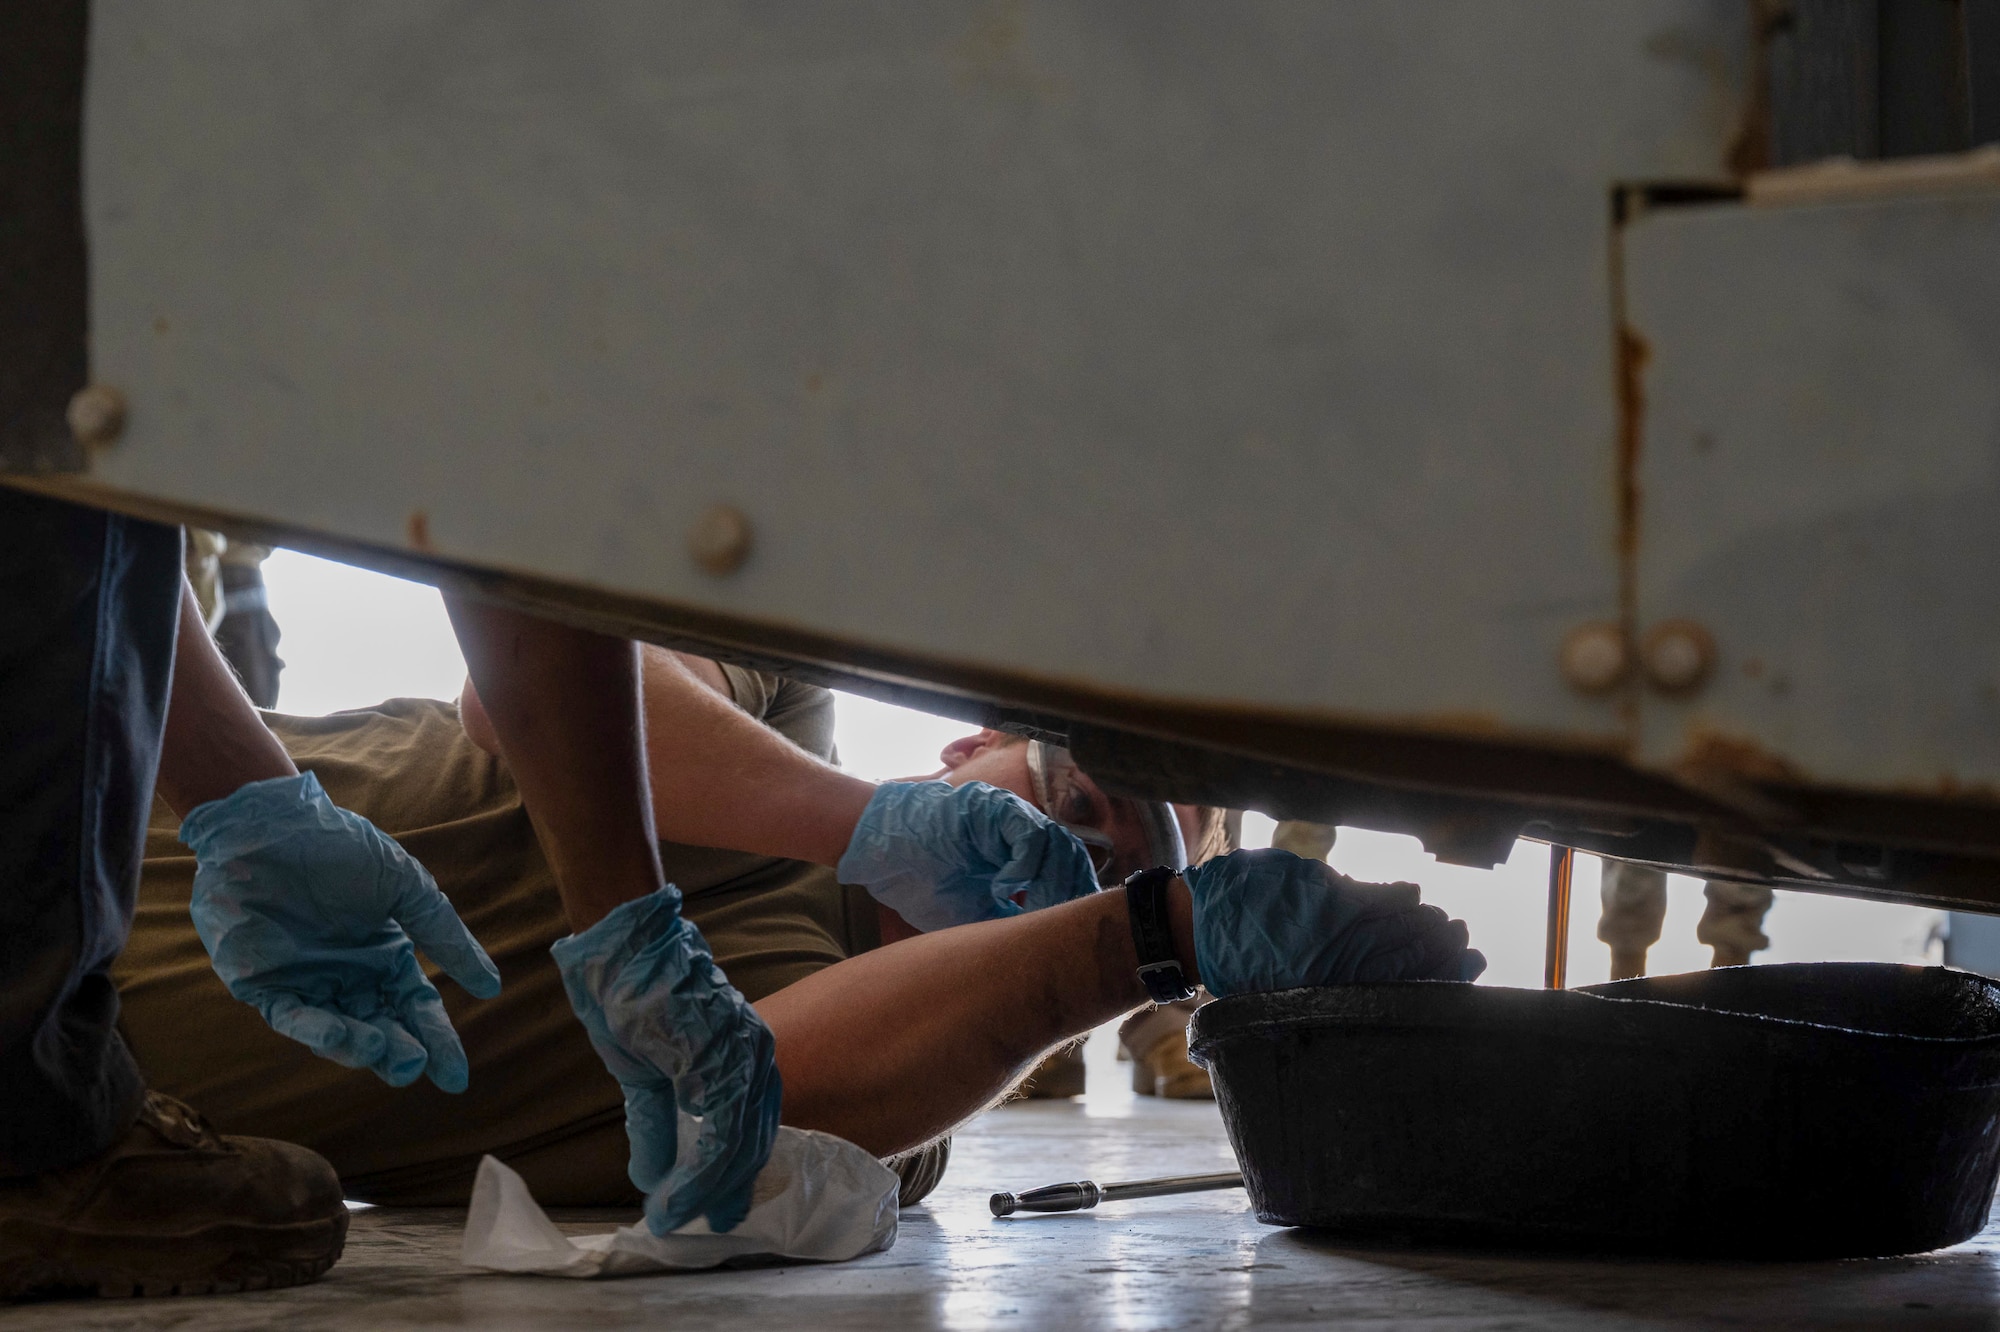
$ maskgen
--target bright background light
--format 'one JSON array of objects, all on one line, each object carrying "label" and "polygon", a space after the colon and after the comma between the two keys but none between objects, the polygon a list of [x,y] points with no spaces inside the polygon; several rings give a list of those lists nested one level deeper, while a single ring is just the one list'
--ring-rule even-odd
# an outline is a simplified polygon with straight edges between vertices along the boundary
[{"label": "bright background light", "polygon": [[[308,715],[367,706],[396,695],[455,699],[464,677],[463,663],[436,589],[288,551],[275,552],[265,566],[271,608],[283,636],[280,711]],[[1341,872],[1369,881],[1407,880],[1423,886],[1424,898],[1464,921],[1490,964],[1483,983],[1534,987],[1542,979],[1548,848],[1520,841],[1506,864],[1491,872],[1439,864],[1413,837],[1342,828],[1330,860]],[[1764,925],[1773,947],[1756,955],[1756,962],[1839,960],[1936,962],[1939,955],[1933,936],[1943,913],[1924,909],[1781,891]],[[933,773],[943,744],[974,729],[961,723],[842,693],[836,697],[836,741],[844,767],[872,780]],[[1699,879],[1670,876],[1664,934],[1649,956],[1649,972],[1661,974],[1704,968],[1709,954],[1693,937],[1704,903]],[[1574,880],[1569,972],[1574,985],[1608,980],[1609,950],[1597,940],[1599,861],[1580,855]],[[1268,847],[1275,823],[1254,811],[1244,817],[1244,844]]]},{"label": "bright background light", "polygon": [[[1536,988],[1543,980],[1549,847],[1518,840],[1507,863],[1491,871],[1441,864],[1413,837],[1342,827],[1329,860],[1337,870],[1371,883],[1401,880],[1420,884],[1425,900],[1466,921],[1474,944],[1489,958],[1482,983]],[[1933,963],[1941,959],[1934,935],[1944,913],[1927,909],[1779,890],[1763,927],[1773,946],[1753,956],[1755,963],[1837,960]],[[1575,986],[1609,980],[1610,949],[1597,939],[1602,861],[1579,854],[1573,875],[1567,982]],[[1706,904],[1701,879],[1669,875],[1663,935],[1648,953],[1649,974],[1670,974],[1706,968],[1711,950],[1695,941],[1695,928]],[[1275,823],[1254,811],[1244,816],[1243,840],[1246,846],[1269,846]]]},{"label": "bright background light", "polygon": [[278,652],[284,662],[276,710],[296,715],[316,715],[369,706],[397,695],[455,700],[465,677],[465,665],[436,588],[291,551],[276,550],[263,565],[271,612],[282,634]]},{"label": "bright background light", "polygon": [[[317,715],[369,706],[396,695],[455,700],[465,677],[465,665],[436,588],[288,550],[276,550],[264,565],[270,608],[282,635],[278,653],[285,662],[276,710],[295,715]],[[974,729],[963,723],[843,693],[837,699],[835,741],[843,767],[870,780],[925,775],[940,769],[939,753],[948,742]]]},{"label": "bright background light", "polygon": [[930,775],[944,767],[939,756],[945,745],[978,729],[968,723],[936,716],[836,690],[835,742],[841,767],[871,781]]}]

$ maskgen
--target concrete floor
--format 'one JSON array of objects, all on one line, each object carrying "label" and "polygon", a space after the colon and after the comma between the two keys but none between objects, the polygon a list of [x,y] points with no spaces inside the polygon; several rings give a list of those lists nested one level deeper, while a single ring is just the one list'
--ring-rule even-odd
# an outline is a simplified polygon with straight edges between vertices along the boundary
[{"label": "concrete floor", "polygon": [[[18,1307],[0,1314],[7,1331],[38,1329],[360,1329],[450,1327],[545,1329],[651,1327],[1180,1328],[1400,1324],[1458,1329],[1730,1325],[1763,1328],[1842,1326],[2000,1327],[2000,1228],[1954,1249],[1910,1259],[1782,1265],[1590,1261],[1481,1254],[1356,1249],[1257,1224],[1238,1191],[1108,1206],[1093,1213],[996,1221],[986,1212],[987,1193],[1084,1176],[1102,1181],[1233,1168],[1213,1105],[1094,1096],[1084,1101],[1015,1105],[989,1113],[960,1134],[948,1176],[929,1204],[905,1211],[894,1249],[853,1263],[586,1282],[477,1273],[457,1263],[462,1215],[447,1211],[369,1209],[356,1213],[345,1259],[320,1283],[290,1291],[189,1299],[75,1302]],[[566,1212],[556,1216],[573,1233],[605,1228],[627,1218]]]}]

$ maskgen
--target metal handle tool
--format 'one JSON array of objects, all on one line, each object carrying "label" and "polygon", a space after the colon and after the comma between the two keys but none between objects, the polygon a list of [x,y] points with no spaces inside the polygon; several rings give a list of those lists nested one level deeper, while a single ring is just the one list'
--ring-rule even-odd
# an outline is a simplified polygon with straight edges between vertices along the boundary
[{"label": "metal handle tool", "polygon": [[1090,1209],[1104,1202],[1242,1187],[1244,1179],[1239,1171],[1213,1174],[1175,1176],[1149,1180],[1100,1185],[1088,1180],[1044,1186],[1018,1194],[1001,1192],[991,1195],[990,1207],[994,1217],[1004,1217],[1019,1212],[1053,1213]]}]

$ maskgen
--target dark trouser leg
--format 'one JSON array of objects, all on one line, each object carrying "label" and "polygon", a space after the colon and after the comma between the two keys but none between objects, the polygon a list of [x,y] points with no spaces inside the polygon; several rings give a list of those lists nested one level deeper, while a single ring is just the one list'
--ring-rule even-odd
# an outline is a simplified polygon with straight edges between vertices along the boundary
[{"label": "dark trouser leg", "polygon": [[142,1080],[115,1028],[119,1002],[108,972],[129,931],[168,698],[179,603],[180,530],[0,489],[0,1177],[39,1173],[89,1158],[106,1148],[137,1114]]}]

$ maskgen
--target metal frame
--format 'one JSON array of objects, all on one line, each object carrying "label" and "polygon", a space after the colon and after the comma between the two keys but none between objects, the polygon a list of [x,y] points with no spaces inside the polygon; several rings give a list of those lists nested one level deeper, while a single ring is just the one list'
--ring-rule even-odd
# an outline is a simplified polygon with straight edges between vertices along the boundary
[{"label": "metal frame", "polygon": [[[16,484],[142,514],[200,523],[475,592],[580,624],[757,664],[1069,743],[1083,763],[1122,790],[1149,798],[1202,800],[1414,833],[1445,860],[1491,865],[1522,835],[1701,874],[1915,901],[2000,906],[2000,809],[1969,781],[1953,793],[1841,774],[1689,765],[1647,747],[1647,726],[1671,704],[1649,695],[1635,672],[1603,696],[1569,691],[1554,669],[1562,631],[1578,620],[1605,620],[1636,655],[1652,615],[1643,570],[1646,436],[1656,413],[1643,343],[1648,313],[1624,308],[1632,237],[1679,212],[1734,208],[1740,174],[1802,144],[1801,56],[1837,0],[1799,0],[1791,27],[1729,0],[1629,4],[858,11],[842,62],[777,67],[764,81],[754,16],[740,6],[712,10],[688,49],[720,59],[705,92],[731,115],[705,118],[693,102],[665,108],[616,44],[571,40],[628,28],[634,12],[598,2],[525,51],[505,42],[541,21],[532,6],[496,6],[477,46],[433,47],[454,78],[404,79],[409,43],[436,42],[449,15],[429,5],[358,5],[304,38],[298,26],[330,13],[298,0],[233,8],[211,2],[175,12],[113,0],[98,6],[92,59],[99,61],[87,166],[97,267],[92,297],[97,373],[129,385],[134,425],[122,441],[90,452],[48,443],[54,396],[80,382],[73,361],[39,375],[38,445],[1,440]],[[874,149],[883,136],[857,135],[851,174],[887,183],[938,177],[939,199],[983,199],[1013,220],[993,237],[1040,245],[1033,166],[1078,166],[1066,179],[1087,222],[1114,202],[1088,193],[1121,154],[1159,169],[1126,184],[1151,191],[1194,187],[1147,117],[1189,113],[1218,137],[1238,121],[1322,164],[1329,143],[1352,178],[1306,180],[1292,208],[1238,209],[1228,191],[1199,198],[1217,232],[1238,225],[1279,247],[1278,280],[1246,271],[1228,285],[1191,271],[1186,236],[1155,250],[1145,233],[1087,239],[1099,269],[1132,254],[1154,265],[1106,278],[1110,286],[1074,310],[1136,337],[1136,308],[1153,311],[1151,327],[1193,337],[1176,322],[1176,299],[1215,319],[1265,317],[1303,290],[1322,314],[1332,294],[1393,324],[1403,341],[1332,404],[1379,434],[1389,408],[1424,402],[1406,378],[1439,364],[1440,476],[1401,517],[1434,549],[1472,542],[1446,570],[1411,561],[1409,537],[1363,523],[1366,505],[1307,549],[1323,566],[1255,598],[1202,570],[1231,554],[1217,532],[1237,533],[1269,570],[1292,545],[1256,523],[1259,506],[1324,483],[1325,438],[1287,440],[1307,377],[1262,379],[1228,413],[1273,427],[1242,438],[1295,470],[1242,492],[1207,526],[1188,520],[1197,436],[1148,456],[1125,437],[1174,432],[1177,418],[1117,415],[1187,376],[1106,363],[1115,402],[1087,410],[1089,384],[1039,396],[1051,371],[1023,353],[1051,324],[973,333],[956,363],[927,362],[938,336],[925,306],[879,307],[830,268],[827,308],[876,321],[856,333],[822,312],[802,314],[774,371],[761,342],[723,368],[756,377],[743,402],[779,404],[756,429],[739,422],[675,460],[686,491],[651,504],[638,485],[575,488],[537,431],[565,417],[591,435],[629,429],[663,402],[676,429],[692,429],[711,383],[660,396],[630,360],[606,378],[562,321],[656,233],[579,207],[580,223],[509,176],[473,134],[440,155],[399,125],[437,114],[441,134],[483,96],[568,118],[569,142],[587,150],[550,168],[599,191],[628,183],[630,160],[682,167],[732,146],[746,163],[747,190],[717,186],[732,207],[824,180],[778,150],[834,114],[876,115],[871,98],[929,108],[997,154],[994,168],[944,180],[951,154],[921,161]],[[1066,484],[1009,496],[1014,525],[974,522],[987,554],[1023,558],[1017,578],[990,578],[979,560],[937,566],[915,557],[947,499],[898,490],[898,465],[851,427],[871,411],[882,436],[896,417],[956,407],[935,378],[1048,409],[1036,423],[1106,428],[1012,460],[1028,475],[1055,459]],[[673,535],[787,458],[771,439],[850,451],[857,475],[902,506],[875,532],[814,531],[806,486],[798,507],[756,527],[756,551],[697,551],[686,565]],[[521,250],[523,279],[485,255],[397,306],[395,282],[437,276],[476,229],[449,199],[489,189],[557,234],[604,243]],[[1322,215],[1357,243],[1451,239],[1400,251],[1399,288],[1284,247],[1300,217]],[[640,198],[700,235],[709,258],[745,260],[752,241],[792,245],[783,225],[812,211],[756,213],[756,228],[634,185]],[[1471,541],[1464,514],[1477,512],[1482,483],[1453,480],[1453,468],[1533,499],[1534,548],[1512,582],[1504,547]],[[1236,671],[1242,641],[1224,625],[1178,622],[1146,579],[1208,576],[1205,605],[1250,607],[1274,662]],[[440,483],[435,452],[410,462],[426,431],[473,439],[535,485],[488,488],[459,501]],[[927,291],[951,291],[986,268],[953,260],[921,223],[862,219],[844,234],[858,253],[904,250],[936,266]],[[1367,429],[1335,439],[1353,492],[1425,441],[1371,436]],[[492,301],[546,292],[546,347],[530,348],[516,329],[480,342]],[[1061,596],[1064,539],[1124,582],[1089,596]],[[25,219],[55,251],[78,240],[63,189],[6,176],[60,207]],[[1296,111],[1381,112],[1367,129],[1325,143],[1296,134]],[[1429,61],[1452,60],[1466,108],[1417,97],[1389,74],[1430,78]],[[1476,218],[1514,238],[1559,236],[1560,245],[1479,253],[1450,222]],[[288,191],[350,203],[382,231],[355,242]],[[1380,102],[1324,100],[1353,90],[1306,69],[1276,77],[1269,63],[1312,50]],[[1593,120],[1558,100],[1537,102],[1551,78],[1580,77],[1611,111]],[[32,325],[73,348],[78,296],[73,268],[58,277],[58,312]],[[1159,479],[1167,521],[1116,523],[1126,491]],[[1211,162],[1242,172],[1238,196],[1300,173],[1291,159]],[[887,345],[931,376],[896,380],[839,349]],[[825,581],[840,557],[907,564],[875,586]],[[385,475],[371,492],[364,460],[328,449],[415,420],[420,429],[368,444]],[[948,620],[941,585],[1004,609],[994,624]],[[1326,202],[1374,189],[1381,208],[1405,208],[1386,230]],[[1101,81],[1123,125],[1076,118],[1074,90]],[[647,153],[622,160],[603,97],[647,135]],[[1334,631],[1299,617],[1338,585],[1352,617]],[[1491,467],[1475,408],[1501,412],[1498,434],[1518,468]],[[739,334],[724,305],[689,306],[727,352]],[[431,377],[397,379],[395,358],[371,360],[380,328]],[[1314,24],[1353,22],[1378,48],[1363,61]],[[340,374],[374,365],[392,412],[363,399]],[[574,401],[540,404],[534,378],[574,372]],[[1560,307],[1560,316],[1499,337],[1478,325]],[[362,189],[326,193],[327,180],[282,172],[307,159]],[[785,357],[833,348],[831,366],[801,376]],[[367,196],[369,143],[395,189]],[[1483,155],[1464,151],[1468,123],[1500,130]],[[1395,297],[1431,302],[1421,320],[1389,320]],[[562,81],[586,66],[608,77],[569,96]],[[302,265],[287,246],[319,246],[337,263]],[[1983,107],[1977,67],[1966,75],[1975,136]],[[820,55],[791,36],[763,34],[802,60]],[[784,569],[820,578],[804,595],[782,585]],[[647,334],[644,305],[606,299]],[[1562,57],[1538,80],[1508,64]],[[48,48],[79,83],[81,54]],[[241,77],[243,61],[222,55],[252,46],[256,78]],[[1027,135],[1047,160],[1017,153],[1008,135]],[[609,515],[589,542],[574,539],[591,514]],[[890,148],[938,152],[919,132]],[[1172,561],[1130,559],[1142,539]],[[930,467],[926,484],[946,487],[954,468]],[[74,121],[40,135],[59,150]],[[1508,171],[1529,173],[1541,192],[1518,189]],[[1544,383],[1527,379],[1537,362],[1558,367]]]}]

